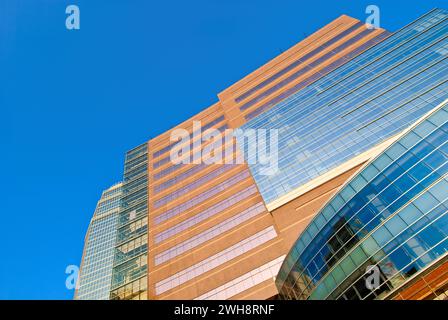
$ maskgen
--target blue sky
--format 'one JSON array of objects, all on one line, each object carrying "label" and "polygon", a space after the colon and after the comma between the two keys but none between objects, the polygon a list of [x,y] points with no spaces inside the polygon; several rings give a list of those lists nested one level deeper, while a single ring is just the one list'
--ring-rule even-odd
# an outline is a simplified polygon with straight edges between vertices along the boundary
[{"label": "blue sky", "polygon": [[[1,118],[0,135],[2,150],[0,160],[3,182],[0,187],[3,200],[1,210],[0,299],[71,299],[74,293],[65,287],[65,266],[80,263],[85,232],[101,191],[121,179],[124,152],[168,129],[217,101],[217,93],[342,14],[365,20],[365,7],[373,3],[381,8],[381,26],[393,32],[436,6],[446,8],[446,0],[300,1],[266,0],[174,0],[170,1],[124,0],[0,0],[0,100]],[[70,4],[78,5],[81,12],[81,29],[68,31],[65,27],[65,7]]]}]

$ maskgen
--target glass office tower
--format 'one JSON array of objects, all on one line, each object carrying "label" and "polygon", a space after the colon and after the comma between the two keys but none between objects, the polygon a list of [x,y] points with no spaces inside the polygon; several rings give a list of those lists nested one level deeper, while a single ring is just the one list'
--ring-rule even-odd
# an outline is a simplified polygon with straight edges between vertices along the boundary
[{"label": "glass office tower", "polygon": [[78,281],[79,287],[75,294],[75,299],[80,300],[108,300],[110,292],[112,275],[112,267],[113,261],[117,227],[117,222],[122,194],[122,183],[118,183],[103,192],[101,198],[98,203],[86,235],[84,250]]},{"label": "glass office tower", "polygon": [[[320,211],[295,244],[283,264],[276,281],[281,297],[288,299],[378,299],[397,298],[403,284],[414,281],[436,263],[438,270],[445,269],[445,274],[439,272],[437,282],[426,282],[413,293],[423,292],[426,287],[431,292],[420,297],[447,298],[448,283],[446,272],[448,265],[448,99],[421,121],[408,130],[392,145],[367,165],[342,188]],[[373,288],[368,286],[370,274],[371,267],[377,268],[378,282]],[[408,293],[405,298],[416,297]]]},{"label": "glass office tower", "polygon": [[123,182],[123,187],[122,207],[119,216],[117,226],[118,229],[117,234],[112,279],[112,285],[110,299],[116,300],[125,299],[130,299],[145,300],[147,296],[147,223],[148,219],[147,200],[147,156],[148,152],[146,143],[133,149],[126,154]]},{"label": "glass office tower", "polygon": [[[364,152],[395,136],[448,97],[448,64],[446,59],[448,55],[448,41],[446,37],[448,29],[448,13],[443,10],[434,10],[389,37],[312,84],[287,98],[268,111],[243,125],[242,129],[279,129],[279,171],[274,175],[259,174],[263,165],[248,156],[247,160],[252,174],[267,206],[292,192],[296,189],[340,166]],[[247,149],[248,140],[239,142]]]}]

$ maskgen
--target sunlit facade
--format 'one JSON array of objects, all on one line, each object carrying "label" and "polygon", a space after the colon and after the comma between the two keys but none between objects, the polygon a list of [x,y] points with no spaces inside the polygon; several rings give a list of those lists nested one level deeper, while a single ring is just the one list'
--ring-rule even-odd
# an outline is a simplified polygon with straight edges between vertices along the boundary
[{"label": "sunlit facade", "polygon": [[[274,175],[262,175],[260,168],[264,165],[248,156],[247,161],[254,164],[249,167],[266,204],[270,204],[280,200],[298,188],[340,166],[366,151],[393,137],[448,97],[447,73],[448,41],[446,37],[448,29],[447,12],[443,10],[435,10],[393,34],[386,39],[309,86],[292,95],[265,113],[243,125],[242,129],[279,129],[279,172]],[[242,144],[247,146],[247,140]]]},{"label": "sunlit facade", "polygon": [[[274,280],[285,258],[300,236],[307,237],[305,231],[324,205],[339,193],[342,186],[397,141],[408,128],[448,97],[447,64],[448,43],[445,38],[448,24],[446,11],[436,9],[394,33],[381,29],[371,29],[359,20],[343,15],[218,94],[219,101],[174,128],[159,135],[127,153],[125,163],[122,206],[118,221],[110,299],[197,299],[263,300],[276,298],[289,272]],[[227,129],[273,129],[279,132],[279,171],[273,175],[263,175],[260,164],[248,155],[244,164],[209,164],[193,162],[211,143],[197,136],[196,122],[201,122],[202,131],[212,128],[222,133],[222,144],[216,152],[223,154],[226,161],[241,156],[241,150],[233,145],[235,138],[226,139]],[[184,159],[190,159],[189,163],[172,163],[170,153],[174,145],[188,146]],[[187,142],[172,141],[171,134],[175,129],[183,129],[193,138]],[[427,273],[427,277],[440,273],[444,264]],[[409,284],[409,291],[401,296],[411,295],[418,284]],[[248,148],[247,141],[239,141],[245,152]],[[305,274],[299,281],[308,281],[311,275]],[[292,297],[281,291],[284,298]],[[296,269],[289,269],[295,275]]]},{"label": "sunlit facade", "polygon": [[[367,165],[344,186],[322,209],[296,242],[282,266],[276,281],[281,297],[287,299],[343,299],[347,300],[362,299],[385,299],[399,296],[399,291],[404,284],[419,278],[420,274],[425,274],[434,263],[445,267],[448,262],[448,99],[407,131],[393,144]],[[445,299],[448,286],[448,275],[442,273],[433,287],[432,298],[438,298],[437,289]],[[367,284],[370,274],[368,267],[377,267],[379,280],[376,287],[369,288]]]},{"label": "sunlit facade", "polygon": [[[274,279],[288,249],[273,216],[266,207],[246,164],[173,164],[170,160],[170,149],[178,141],[170,141],[171,130],[149,141],[148,178],[150,182],[148,188],[148,271],[148,299],[270,299],[277,295]],[[311,84],[389,36],[384,29],[369,29],[360,21],[346,16],[342,16],[219,94],[220,101],[173,129],[186,129],[191,134],[196,131],[192,121],[201,121],[203,131],[212,127],[223,133],[228,129],[235,129],[267,111],[280,101]],[[193,159],[210,145],[206,140],[184,143],[192,147],[188,156]],[[220,150],[232,160],[239,152],[231,143],[224,142]]]},{"label": "sunlit facade", "polygon": [[86,235],[83,256],[78,280],[79,286],[75,294],[75,299],[80,300],[109,300],[109,296],[111,287],[112,272],[118,219],[121,203],[122,193],[122,183],[118,183],[103,192],[101,198],[98,203]]},{"label": "sunlit facade", "polygon": [[145,143],[128,152],[126,155],[122,189],[123,193],[120,211],[117,224],[117,233],[114,258],[110,299],[144,300],[147,299],[147,242],[148,229],[147,225],[148,217],[147,188],[148,184],[147,177],[147,158],[148,152],[147,144]]}]

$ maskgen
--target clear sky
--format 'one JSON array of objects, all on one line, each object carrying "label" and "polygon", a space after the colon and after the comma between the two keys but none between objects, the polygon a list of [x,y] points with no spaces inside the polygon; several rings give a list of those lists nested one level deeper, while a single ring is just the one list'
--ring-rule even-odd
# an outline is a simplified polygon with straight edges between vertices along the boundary
[{"label": "clear sky", "polygon": [[[0,299],[72,299],[73,292],[65,288],[66,266],[80,263],[85,233],[102,190],[121,180],[124,155],[126,151],[167,130],[217,101],[217,93],[342,14],[346,14],[365,21],[365,7],[373,3],[381,8],[381,27],[394,31],[435,7],[448,8],[446,0],[344,0],[338,1],[304,0],[190,0],[153,1],[143,0],[0,0],[0,136],[2,149],[0,160],[2,183],[0,187],[2,198],[1,214]],[[81,29],[68,31],[65,26],[65,7],[70,4],[78,5],[81,12]]]}]

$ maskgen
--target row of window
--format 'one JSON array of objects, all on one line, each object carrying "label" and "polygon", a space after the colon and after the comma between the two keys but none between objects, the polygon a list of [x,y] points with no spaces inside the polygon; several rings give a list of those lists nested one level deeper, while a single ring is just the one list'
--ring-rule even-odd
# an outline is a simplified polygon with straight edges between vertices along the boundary
[{"label": "row of window", "polygon": [[[182,157],[182,162],[175,164],[164,169],[158,172],[153,175],[155,181],[160,179],[187,165],[183,162],[187,162],[189,164],[195,163],[195,159],[202,159],[203,152],[207,145],[212,145],[211,142],[201,146],[201,149],[193,153],[189,152],[187,157]],[[227,152],[230,154],[234,153],[232,149],[233,145],[225,150],[227,151],[222,150],[222,159],[225,159]],[[225,131],[228,127],[226,124],[217,130],[221,131]],[[222,137],[224,138],[220,141],[221,145],[224,145],[226,141],[226,137]],[[215,142],[213,149],[219,149]]]},{"label": "row of window", "polygon": [[176,199],[178,199],[182,196],[199,187],[212,180],[226,172],[237,167],[234,165],[222,165],[217,169],[203,176],[188,184],[165,196],[157,200],[153,203],[154,208],[158,208],[169,203],[170,202]]},{"label": "row of window", "polygon": [[118,288],[112,291],[110,296],[111,300],[147,300],[147,277],[145,276]]},{"label": "row of window", "polygon": [[155,186],[153,190],[154,190],[154,194],[160,193],[162,191],[181,182],[183,180],[201,171],[209,166],[208,164],[202,163],[201,164],[195,165],[189,169],[182,173],[162,183]]},{"label": "row of window", "polygon": [[230,187],[246,179],[250,176],[249,172],[246,168],[245,170],[234,175],[226,180],[194,197],[190,198],[189,200],[170,209],[155,217],[154,221],[156,225],[161,223],[169,219],[182,213],[183,212],[216,195],[223,192]]},{"label": "row of window", "polygon": [[177,245],[166,250],[155,256],[155,265],[158,265],[169,260],[206,242],[233,228],[265,211],[264,203],[258,203],[245,210],[244,211],[229,218],[211,228],[206,230],[187,240],[182,242]]},{"label": "row of window", "polygon": [[219,202],[195,215],[179,223],[174,226],[163,231],[155,235],[155,244],[159,243],[175,235],[180,233],[185,230],[189,229],[203,221],[222,212],[238,203],[242,202],[246,199],[253,195],[258,191],[254,184],[225,199]]},{"label": "row of window", "polygon": [[224,300],[228,299],[257,285],[269,279],[274,279],[276,276],[285,257],[284,255],[283,255],[245,274],[200,296],[199,296],[193,300]]},{"label": "row of window", "polygon": [[271,226],[233,245],[218,253],[213,255],[208,258],[185,269],[163,280],[156,283],[156,294],[159,295],[209,271],[249,251],[270,240],[274,239],[277,235],[273,226]]},{"label": "row of window", "polygon": [[146,253],[139,256],[118,265],[114,262],[114,266],[112,278],[112,290],[122,286],[127,284],[137,279],[138,279],[147,274],[147,255]]},{"label": "row of window", "polygon": [[[196,144],[202,145],[202,135],[206,130],[211,129],[211,126],[206,126],[200,129],[202,130],[201,134],[197,139],[193,140],[191,140],[189,146],[188,145],[188,150],[193,150],[196,146]],[[153,170],[157,169],[167,163],[171,161],[171,155],[168,156],[154,163],[153,164]],[[225,123],[224,125],[214,130],[217,130],[221,132],[224,132],[228,127]],[[195,134],[199,134],[196,130],[191,136],[191,137],[195,137]],[[170,146],[173,147],[179,143],[180,142],[177,142],[173,144]],[[183,148],[187,147],[187,145],[178,145],[183,147]],[[221,121],[225,118],[223,117],[222,117]],[[214,122],[213,125],[215,124]]]},{"label": "row of window", "polygon": [[[202,139],[201,141],[202,137],[201,135],[199,138],[193,141],[192,142],[191,140],[189,145],[178,145],[183,147],[182,148],[183,151],[185,147],[188,151],[192,151],[195,147],[196,149],[196,145],[204,147],[204,145]],[[153,169],[156,169],[167,163],[171,161],[171,155],[170,155],[153,164]],[[225,124],[224,125],[214,130],[217,130],[221,132],[224,132],[227,128],[228,130],[228,126],[229,125]],[[201,150],[200,150],[196,152],[191,156],[190,155],[190,159],[194,159],[196,155],[197,156],[201,154]],[[179,143],[178,141],[177,143],[173,145],[173,147]],[[206,129],[201,129],[205,132]]]},{"label": "row of window", "polygon": [[[327,41],[325,44],[320,46],[301,58],[295,61],[270,77],[254,87],[250,89],[241,95],[234,100],[238,103],[245,99],[249,96],[278,79],[282,76],[291,71],[305,61],[311,58],[328,47],[324,45],[329,43]],[[331,44],[332,44],[338,41],[343,37],[362,26],[362,23],[358,23],[335,36],[330,38]],[[327,38],[329,33],[333,33],[337,29],[341,29],[346,26],[340,24],[335,28],[331,29],[320,37],[322,39]]]},{"label": "row of window", "polygon": [[[316,67],[343,51],[356,42],[374,32],[374,29],[365,29],[360,33],[349,39],[337,47],[331,50],[327,53],[312,62],[308,64],[304,64],[303,68],[300,69],[295,72],[275,85],[252,99],[241,106],[239,110],[243,111],[254,105],[268,96],[280,89],[284,87],[293,81],[302,76]],[[355,30],[359,29],[359,24],[355,29]],[[320,73],[319,71],[316,72]]]},{"label": "row of window", "polygon": [[126,226],[122,226],[119,231],[117,237],[117,244],[120,244],[127,240],[135,237],[142,234],[146,233],[148,221],[148,217],[144,216],[143,218],[137,220],[133,219],[132,218],[132,222],[127,224]]},{"label": "row of window", "polygon": [[129,259],[147,251],[147,236],[145,233],[144,235],[136,238],[121,245],[116,248],[115,257],[115,264],[119,264]]},{"label": "row of window", "polygon": [[245,119],[248,121],[254,118],[260,114],[266,111],[280,102],[290,96],[294,93],[306,87],[322,77],[336,69],[345,63],[369,48],[380,42],[390,34],[385,31],[372,39],[371,39],[347,54],[333,62],[329,65],[314,73],[309,77],[305,79],[299,83],[290,88],[286,90],[282,93],[259,106],[259,107],[245,116]]},{"label": "row of window", "polygon": [[[154,153],[153,154],[153,159],[154,159],[171,150],[172,147],[178,143],[179,142],[175,142],[161,149]],[[224,116],[222,115],[209,123],[203,126],[201,129],[204,131],[210,128],[211,128],[215,125],[224,120]],[[194,132],[193,135],[197,133],[198,132]]]},{"label": "row of window", "polygon": [[108,198],[121,194],[122,190],[122,183],[120,182],[118,183],[117,183],[113,186],[105,191],[103,193],[101,198],[104,199]]},{"label": "row of window", "polygon": [[[154,194],[160,193],[162,191],[174,185],[178,184],[182,181],[201,171],[210,165],[201,161],[201,164],[195,165],[192,167],[172,178],[166,181],[154,186]],[[222,155],[222,159],[228,160],[227,155],[233,155],[236,151],[234,145],[230,145],[223,151]],[[184,164],[179,164],[179,168],[185,166]],[[173,166],[169,168],[174,168]]]}]

